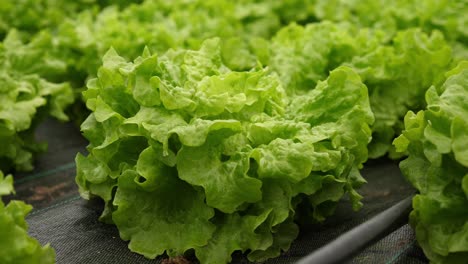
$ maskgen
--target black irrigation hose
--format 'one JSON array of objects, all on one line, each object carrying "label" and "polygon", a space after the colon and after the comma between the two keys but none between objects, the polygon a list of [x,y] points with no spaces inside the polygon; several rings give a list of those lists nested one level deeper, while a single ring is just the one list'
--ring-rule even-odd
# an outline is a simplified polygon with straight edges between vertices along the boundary
[{"label": "black irrigation hose", "polygon": [[381,239],[407,222],[412,203],[412,195],[389,208],[367,221],[347,232],[326,245],[322,247],[303,258],[299,260],[296,264],[332,264],[343,263],[350,260],[354,256],[373,243]]}]

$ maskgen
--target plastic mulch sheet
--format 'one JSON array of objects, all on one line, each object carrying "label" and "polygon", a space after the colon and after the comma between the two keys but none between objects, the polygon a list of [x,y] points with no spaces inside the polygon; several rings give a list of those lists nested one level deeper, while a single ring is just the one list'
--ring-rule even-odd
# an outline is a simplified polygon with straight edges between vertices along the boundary
[{"label": "plastic mulch sheet", "polygon": [[[71,124],[60,124],[53,121],[48,121],[40,127],[37,137],[49,141],[49,151],[38,158],[35,171],[31,173],[15,175],[16,195],[7,199],[21,199],[36,207],[27,219],[30,234],[44,244],[49,243],[55,248],[58,263],[160,263],[162,259],[150,260],[127,250],[127,242],[120,240],[117,227],[99,222],[98,218],[104,206],[99,200],[87,201],[80,198],[74,180],[75,171],[74,158],[77,152],[85,152],[86,141],[81,137],[77,128]],[[335,214],[322,224],[315,224],[301,227],[300,235],[288,251],[279,257],[265,262],[274,264],[293,263],[318,248],[325,245],[343,233],[364,222],[380,212],[411,195],[414,191],[400,174],[397,163],[389,160],[369,161],[362,173],[369,183],[359,190],[364,197],[364,207],[358,212],[353,212],[345,199],[340,203]],[[403,263],[416,264],[428,262],[415,240],[414,232],[408,225],[404,225],[386,237],[366,249],[348,262],[351,263]],[[249,263],[241,254],[234,254],[232,263]]]}]

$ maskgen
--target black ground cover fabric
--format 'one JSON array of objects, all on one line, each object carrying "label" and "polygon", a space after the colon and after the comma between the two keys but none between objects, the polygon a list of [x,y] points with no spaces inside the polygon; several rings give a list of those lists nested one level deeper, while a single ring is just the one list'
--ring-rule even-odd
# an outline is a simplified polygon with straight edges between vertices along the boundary
[{"label": "black ground cover fabric", "polygon": [[[17,194],[6,199],[22,199],[33,205],[35,209],[27,218],[30,234],[44,244],[49,243],[56,249],[57,263],[160,263],[161,259],[149,260],[128,250],[127,243],[119,238],[118,231],[114,226],[101,223],[97,220],[104,205],[98,200],[86,201],[80,198],[74,181],[75,169],[73,161],[77,152],[85,152],[86,141],[81,137],[77,128],[71,124],[61,124],[48,120],[38,131],[38,138],[49,140],[49,151],[38,158],[35,171],[31,173],[15,175]],[[368,182],[360,191],[364,198],[364,207],[358,212],[352,212],[348,201],[341,201],[335,215],[323,223],[304,226],[301,227],[301,233],[288,252],[279,257],[265,262],[270,264],[292,263],[336,238],[341,234],[364,222],[373,216],[412,194],[414,190],[401,176],[396,162],[383,159],[367,163],[363,173]],[[348,263],[428,263],[415,240],[414,232],[407,224],[397,230],[368,248],[352,259]],[[233,258],[233,263],[249,263],[241,254],[236,254]]]}]

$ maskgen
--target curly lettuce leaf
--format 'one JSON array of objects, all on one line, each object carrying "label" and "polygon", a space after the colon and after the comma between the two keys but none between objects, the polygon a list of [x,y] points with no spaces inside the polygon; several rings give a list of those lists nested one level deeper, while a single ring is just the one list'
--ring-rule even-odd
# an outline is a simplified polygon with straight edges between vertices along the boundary
[{"label": "curly lettuce leaf", "polygon": [[[31,211],[32,207],[20,201],[12,201],[6,206],[0,199],[0,262],[7,264],[14,264],[18,263],[23,264],[29,263],[33,264],[35,263],[40,264],[55,263],[55,251],[48,245],[42,247],[38,241],[28,235],[27,230],[27,224],[24,217]],[[4,175],[0,170],[0,196],[8,195],[14,193],[13,184],[13,179],[11,175],[4,176]]]},{"label": "curly lettuce leaf", "polygon": [[434,263],[464,263],[468,257],[468,190],[467,186],[468,172],[468,166],[466,152],[468,141],[468,106],[465,99],[468,95],[468,62],[464,61],[446,74],[447,80],[440,86],[433,86],[426,92],[427,109],[417,113],[409,112],[405,118],[405,130],[394,142],[398,151],[407,151],[410,156],[399,164],[404,175],[419,192],[413,200],[413,210],[410,215],[410,223],[415,228],[418,241],[428,258]]},{"label": "curly lettuce leaf", "polygon": [[162,55],[154,55],[147,49],[133,62],[129,62],[112,49],[107,52],[96,79],[90,80],[84,96],[92,113],[82,125],[83,134],[90,142],[88,156],[77,155],[77,183],[84,198],[101,197],[106,203],[101,220],[116,224],[122,238],[130,241],[129,248],[151,259],[166,252],[170,256],[180,255],[192,248],[202,263],[225,263],[230,261],[232,252],[250,250],[249,259],[258,261],[277,256],[289,246],[299,231],[295,222],[297,202],[304,201],[313,212],[311,217],[319,221],[332,214],[336,204],[346,193],[350,194],[353,209],[359,209],[361,196],[354,190],[365,182],[357,171],[367,159],[367,144],[370,140],[373,115],[370,109],[366,87],[356,73],[349,67],[339,67],[313,89],[298,95],[287,96],[278,73],[259,66],[247,71],[233,71],[224,62],[224,41],[217,39],[207,39],[198,50],[184,50],[170,51]]},{"label": "curly lettuce leaf", "polygon": [[[132,251],[139,253],[148,258],[154,258],[166,252],[170,256],[182,255],[186,250],[196,247],[205,245],[211,237],[216,226],[208,220],[214,216],[214,210],[204,203],[204,193],[194,189],[187,183],[177,178],[176,169],[160,164],[155,164],[155,160],[149,160],[153,165],[152,174],[145,174],[142,180],[138,182],[140,175],[135,171],[127,170],[119,177],[117,191],[113,203],[116,208],[111,217],[119,229],[122,239],[130,240],[129,247]],[[151,163],[143,163],[148,167]],[[141,159],[144,156],[142,152]]]}]

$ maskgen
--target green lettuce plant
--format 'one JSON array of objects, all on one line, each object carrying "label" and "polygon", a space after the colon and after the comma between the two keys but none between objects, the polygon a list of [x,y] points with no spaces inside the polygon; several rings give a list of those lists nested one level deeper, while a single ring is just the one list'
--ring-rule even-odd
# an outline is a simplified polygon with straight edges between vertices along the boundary
[{"label": "green lettuce plant", "polygon": [[465,263],[468,258],[468,106],[466,98],[468,98],[468,61],[464,61],[446,74],[447,80],[441,85],[433,86],[426,92],[427,109],[417,113],[409,112],[405,117],[405,129],[400,137],[393,141],[398,151],[408,151],[409,157],[400,163],[400,167],[404,176],[419,192],[413,200],[413,210],[410,215],[410,223],[415,229],[418,242],[432,263]]},{"label": "green lettuce plant", "polygon": [[369,157],[377,158],[389,153],[391,157],[399,157],[391,147],[391,142],[400,132],[403,126],[402,120],[407,111],[421,109],[425,106],[424,93],[433,84],[441,81],[445,72],[450,66],[452,62],[452,56],[451,49],[440,32],[433,32],[430,36],[417,29],[399,31],[391,41],[384,40],[385,32],[366,28],[358,28],[348,23],[338,23],[322,22],[301,26],[294,24],[283,28],[272,38],[269,51],[270,56],[266,63],[279,74],[286,90],[290,94],[300,94],[314,88],[317,82],[325,79],[330,71],[340,65],[348,65],[357,71],[368,88],[371,107],[375,117],[375,122],[372,128],[373,132],[372,141],[369,146]]},{"label": "green lettuce plant", "polygon": [[321,21],[326,20],[338,22],[347,22],[362,28],[369,27],[384,31],[387,39],[390,39],[396,35],[398,31],[413,28],[418,28],[429,34],[435,30],[441,31],[445,37],[451,44],[457,60],[468,59],[468,51],[467,47],[468,35],[467,25],[468,19],[464,14],[468,12],[468,2],[464,0],[398,0],[394,1],[380,0],[309,0],[305,2],[296,0],[281,1],[283,5],[288,7],[287,12],[280,12],[286,8],[278,9],[280,16],[293,20],[290,21]]},{"label": "green lettuce plant", "polygon": [[69,120],[63,111],[73,102],[74,98],[71,88],[67,83],[57,83],[47,80],[55,78],[54,76],[62,74],[65,70],[65,64],[49,55],[46,51],[50,42],[50,35],[45,34],[39,35],[28,43],[23,43],[16,31],[11,31],[4,41],[0,43],[0,169],[5,170],[15,169],[20,170],[31,170],[34,154],[45,150],[46,144],[37,142],[34,138],[34,132],[37,125],[47,116],[52,116],[62,121]]},{"label": "green lettuce plant", "polygon": [[[153,55],[147,50],[131,64],[112,49],[105,55],[96,79],[89,80],[84,96],[91,114],[81,127],[84,135],[90,142],[87,157],[80,154],[76,157],[77,169],[76,181],[84,198],[101,197],[106,203],[101,219],[115,224],[124,240],[130,240],[129,248],[149,258],[154,258],[165,253],[172,257],[193,249],[201,263],[227,263],[234,251],[249,251],[248,259],[258,261],[277,256],[291,244],[298,231],[294,219],[307,216],[317,221],[322,221],[333,212],[338,201],[348,192],[354,210],[359,208],[361,196],[354,190],[365,182],[358,170],[367,158],[367,144],[370,139],[373,116],[369,105],[367,91],[358,74],[348,67],[339,67],[331,72],[325,80],[317,82],[315,88],[301,94],[288,94],[283,88],[281,79],[275,71],[259,66],[247,71],[234,71],[225,65],[222,56],[222,46],[218,38],[204,41],[199,50],[184,50],[170,51],[161,56]],[[296,211],[299,207],[306,208],[301,215]]]},{"label": "green lettuce plant", "polygon": [[223,0],[197,0],[195,1],[145,1],[141,4],[128,6],[122,10],[114,6],[107,7],[97,14],[91,10],[85,10],[72,19],[65,20],[57,29],[55,34],[58,47],[63,55],[65,52],[70,67],[79,72],[94,77],[101,62],[102,57],[111,46],[122,56],[129,60],[133,60],[140,55],[146,45],[152,52],[163,53],[170,49],[178,49],[182,48],[199,49],[202,41],[208,38],[217,37],[224,39],[235,37],[245,40],[250,39],[253,44],[258,38],[270,38],[281,26],[277,16],[269,5],[247,1],[236,2]]},{"label": "green lettuce plant", "polygon": [[[32,207],[20,201],[11,201],[6,206],[0,198],[0,262],[6,264],[51,264],[55,262],[55,251],[48,245],[42,247],[38,241],[28,235],[27,230],[27,224],[24,218],[31,211]],[[4,175],[0,170],[0,197],[14,193],[13,184],[13,179],[11,175],[4,176]]]}]

